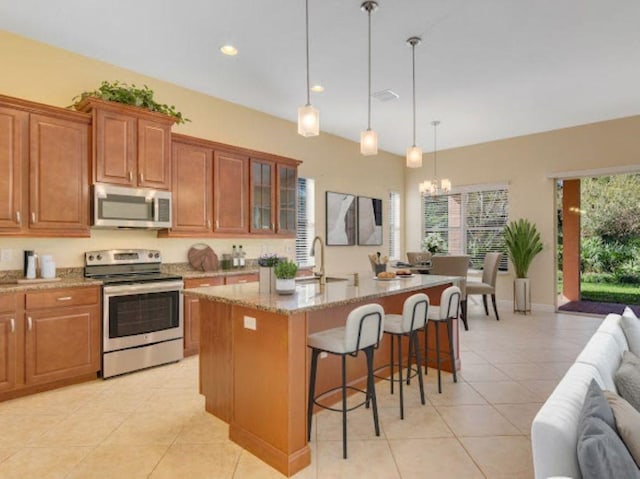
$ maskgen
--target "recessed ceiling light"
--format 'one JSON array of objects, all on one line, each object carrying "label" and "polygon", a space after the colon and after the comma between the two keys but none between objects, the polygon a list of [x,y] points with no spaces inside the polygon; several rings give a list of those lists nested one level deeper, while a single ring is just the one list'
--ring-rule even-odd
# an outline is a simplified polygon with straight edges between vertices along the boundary
[{"label": "recessed ceiling light", "polygon": [[235,56],[238,52],[237,48],[232,45],[225,45],[220,48],[221,52],[226,55],[231,56]]},{"label": "recessed ceiling light", "polygon": [[320,93],[324,92],[324,88],[322,85],[316,84],[311,87],[311,91],[318,93]]}]

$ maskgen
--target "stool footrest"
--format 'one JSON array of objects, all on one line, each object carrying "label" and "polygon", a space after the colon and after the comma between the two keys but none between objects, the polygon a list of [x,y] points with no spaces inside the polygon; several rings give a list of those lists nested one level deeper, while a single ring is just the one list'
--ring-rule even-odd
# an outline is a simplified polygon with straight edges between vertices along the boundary
[{"label": "stool footrest", "polygon": [[[313,403],[321,408],[329,410],[338,412],[342,412],[344,410],[341,408],[337,408],[330,406],[324,405],[318,402],[320,400],[324,397],[336,391],[342,390],[342,386],[339,386],[323,392],[323,393],[313,398]],[[367,404],[369,400],[365,399],[365,400],[351,407],[346,409],[346,411],[351,411],[360,407]],[[351,386],[346,386],[346,389],[348,390],[355,391],[367,395],[367,391]]]}]

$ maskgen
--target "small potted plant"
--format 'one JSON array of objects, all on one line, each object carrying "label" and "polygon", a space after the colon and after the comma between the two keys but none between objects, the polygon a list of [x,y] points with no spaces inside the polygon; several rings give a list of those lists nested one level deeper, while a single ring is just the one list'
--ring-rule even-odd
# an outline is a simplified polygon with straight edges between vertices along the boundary
[{"label": "small potted plant", "polygon": [[259,272],[259,292],[269,294],[275,290],[275,278],[274,269],[280,259],[276,253],[265,253],[258,258]]},{"label": "small potted plant", "polygon": [[526,313],[531,310],[531,299],[530,280],[528,277],[528,270],[535,256],[541,252],[543,248],[539,232],[537,230],[536,226],[526,219],[518,219],[520,220],[510,222],[505,228],[504,232],[505,244],[511,261],[514,267],[516,275],[516,279],[514,279],[514,310]]},{"label": "small potted plant", "polygon": [[297,264],[294,261],[284,260],[279,262],[275,267],[276,285],[276,292],[279,294],[293,294],[295,291],[295,278],[298,268]]}]

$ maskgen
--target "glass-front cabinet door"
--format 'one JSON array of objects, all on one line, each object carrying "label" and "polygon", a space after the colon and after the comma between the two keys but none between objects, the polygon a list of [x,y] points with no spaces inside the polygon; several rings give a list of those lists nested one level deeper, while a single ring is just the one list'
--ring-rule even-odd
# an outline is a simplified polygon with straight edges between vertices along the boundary
[{"label": "glass-front cabinet door", "polygon": [[297,180],[297,168],[280,164],[277,166],[278,172],[278,190],[277,233],[282,234],[296,234],[296,202]]},{"label": "glass-front cabinet door", "polygon": [[251,188],[251,216],[250,231],[253,233],[275,233],[274,216],[275,194],[275,163],[264,160],[251,159],[251,172],[250,176]]}]

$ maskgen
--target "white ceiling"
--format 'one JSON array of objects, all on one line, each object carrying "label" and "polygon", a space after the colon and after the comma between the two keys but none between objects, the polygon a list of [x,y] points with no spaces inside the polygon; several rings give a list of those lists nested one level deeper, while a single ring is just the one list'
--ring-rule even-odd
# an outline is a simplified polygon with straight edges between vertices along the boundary
[{"label": "white ceiling", "polygon": [[[412,35],[422,35],[423,43],[416,48],[417,103],[417,142],[426,152],[433,149],[432,119],[442,120],[438,133],[438,148],[448,148],[632,115],[640,114],[640,2],[633,0],[378,0],[379,8],[372,16],[372,91],[390,88],[401,96],[394,102],[372,101],[372,128],[378,132],[381,149],[402,155],[411,143],[412,119],[411,94],[411,51],[404,41]],[[295,122],[297,107],[305,103],[304,0],[115,0],[0,0],[0,28],[284,118]],[[322,130],[356,141],[366,125],[367,83],[367,15],[360,10],[360,0],[310,0],[310,47],[311,83],[320,83],[327,89],[321,94],[312,93],[311,103],[320,110]],[[239,48],[237,57],[224,57],[217,49],[228,42]],[[172,99],[157,98],[170,104]],[[190,113],[176,105],[188,117]]]}]

